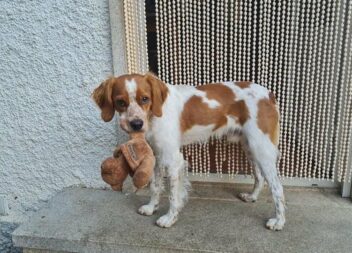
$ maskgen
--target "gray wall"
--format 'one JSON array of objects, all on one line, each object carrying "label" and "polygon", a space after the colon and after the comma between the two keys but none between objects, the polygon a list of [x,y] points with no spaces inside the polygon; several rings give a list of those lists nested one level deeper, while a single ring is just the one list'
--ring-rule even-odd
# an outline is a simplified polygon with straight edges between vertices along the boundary
[{"label": "gray wall", "polygon": [[[104,185],[100,177],[99,167],[102,159],[110,155],[118,140],[125,137],[118,132],[116,121],[105,123],[101,120],[99,111],[90,97],[92,90],[104,79],[113,73],[109,8],[108,0],[62,0],[58,1],[52,0],[0,0],[0,175],[0,193],[5,195],[9,203],[10,213],[9,217],[23,217],[39,208],[43,202],[65,187],[76,185],[91,187],[100,187]],[[0,216],[0,220],[6,218]]]}]

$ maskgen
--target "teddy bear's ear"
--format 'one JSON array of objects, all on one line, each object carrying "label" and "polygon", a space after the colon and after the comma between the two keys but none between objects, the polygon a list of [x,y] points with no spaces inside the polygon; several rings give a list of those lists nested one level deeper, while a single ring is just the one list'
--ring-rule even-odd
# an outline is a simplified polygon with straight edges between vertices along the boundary
[{"label": "teddy bear's ear", "polygon": [[92,97],[95,102],[99,107],[101,110],[101,116],[104,121],[107,122],[111,121],[114,116],[115,112],[115,109],[112,100],[112,98],[113,78],[109,78],[103,82],[93,91],[92,96]]}]

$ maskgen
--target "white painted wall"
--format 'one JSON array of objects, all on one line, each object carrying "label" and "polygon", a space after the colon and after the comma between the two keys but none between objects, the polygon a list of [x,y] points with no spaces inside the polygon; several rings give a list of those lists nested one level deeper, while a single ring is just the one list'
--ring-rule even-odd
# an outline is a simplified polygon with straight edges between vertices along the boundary
[{"label": "white painted wall", "polygon": [[[109,7],[109,0],[62,0],[58,1],[38,0],[31,1],[1,0],[0,5],[0,172],[0,193],[5,195],[9,204],[10,216],[24,216],[40,207],[43,202],[65,187],[76,185],[91,187],[99,187],[104,185],[100,176],[100,163],[105,157],[110,155],[116,143],[126,138],[118,129],[116,122],[105,123],[101,120],[99,111],[90,97],[92,90],[104,79],[113,73]],[[121,72],[126,64],[122,62],[114,68]]]}]

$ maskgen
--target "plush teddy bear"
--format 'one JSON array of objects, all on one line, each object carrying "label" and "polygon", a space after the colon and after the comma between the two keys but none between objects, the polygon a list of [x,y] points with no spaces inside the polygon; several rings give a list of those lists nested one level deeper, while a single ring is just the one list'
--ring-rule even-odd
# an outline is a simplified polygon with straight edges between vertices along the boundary
[{"label": "plush teddy bear", "polygon": [[101,168],[102,177],[105,182],[111,185],[112,189],[118,191],[122,190],[123,181],[124,181],[129,173],[133,178],[133,183],[136,188],[140,189],[146,186],[149,182],[152,175],[155,162],[155,158],[152,150],[146,141],[143,132],[137,132],[133,133],[130,133],[130,141],[120,145],[115,151],[113,157],[110,157],[103,161]]}]

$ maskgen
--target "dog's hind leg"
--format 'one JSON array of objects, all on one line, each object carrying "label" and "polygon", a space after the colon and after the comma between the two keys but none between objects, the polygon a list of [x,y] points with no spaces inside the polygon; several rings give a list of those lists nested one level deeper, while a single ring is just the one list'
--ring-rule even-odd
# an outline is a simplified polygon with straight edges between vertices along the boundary
[{"label": "dog's hind leg", "polygon": [[264,178],[261,173],[259,166],[255,163],[253,162],[252,164],[254,172],[254,177],[255,179],[253,191],[251,193],[245,192],[239,193],[238,197],[242,200],[246,202],[255,202],[258,198],[259,195],[263,188],[264,184]]},{"label": "dog's hind leg", "polygon": [[247,141],[243,136],[241,142],[243,150],[246,154],[248,160],[252,166],[253,168],[254,179],[255,179],[253,191],[250,193],[244,192],[239,194],[238,197],[242,200],[246,202],[255,202],[258,198],[258,197],[264,186],[264,178],[258,165],[253,158],[253,157],[249,149]]},{"label": "dog's hind leg", "polygon": [[276,215],[274,218],[269,219],[266,225],[268,229],[275,230],[281,230],[285,223],[285,203],[283,189],[282,185],[278,177],[275,164],[276,164],[276,160],[265,160],[265,159],[259,162],[260,168],[270,188],[275,205],[275,209]]},{"label": "dog's hind leg", "polygon": [[151,215],[158,209],[159,205],[160,197],[161,193],[163,190],[163,169],[161,168],[159,163],[157,161],[157,165],[155,166],[154,171],[150,185],[151,197],[149,203],[140,207],[138,211],[140,214],[149,216],[150,215]]},{"label": "dog's hind leg", "polygon": [[271,191],[275,206],[276,217],[269,219],[266,225],[269,229],[274,230],[281,230],[285,223],[285,214],[284,197],[283,188],[278,176],[278,172],[276,166],[278,156],[279,152],[276,145],[272,143],[268,136],[263,133],[258,129],[253,128],[246,130],[246,134],[248,142],[248,146],[255,162],[256,162],[261,172],[268,184]]}]

